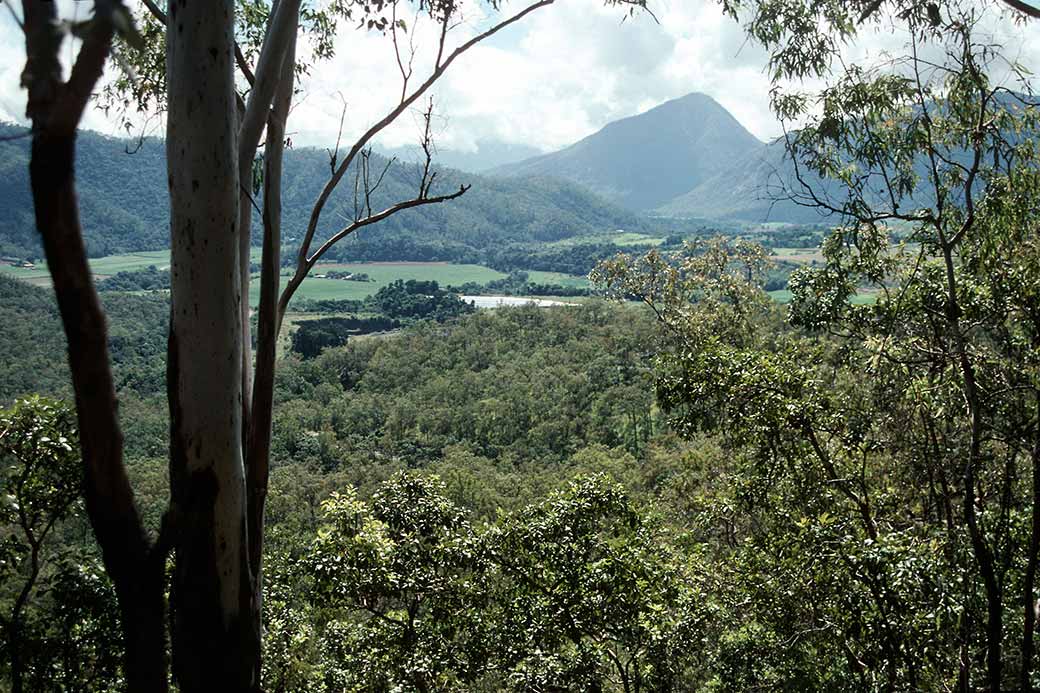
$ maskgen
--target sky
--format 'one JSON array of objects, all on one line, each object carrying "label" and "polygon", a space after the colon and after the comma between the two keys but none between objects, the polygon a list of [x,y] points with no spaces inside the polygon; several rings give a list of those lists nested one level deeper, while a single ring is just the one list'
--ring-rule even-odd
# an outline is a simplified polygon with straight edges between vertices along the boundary
[{"label": "sky", "polygon": [[[712,96],[758,138],[768,141],[782,132],[770,109],[765,50],[747,41],[740,26],[722,13],[716,0],[649,0],[654,17],[644,12],[628,18],[622,9],[605,7],[602,0],[558,0],[557,4],[539,10],[461,56],[433,89],[439,147],[471,152],[483,141],[527,145],[546,151],[558,149],[591,134],[612,120],[641,113],[665,101],[699,91]],[[344,114],[344,137],[356,136],[395,105],[402,84],[391,42],[386,36],[343,26],[337,39],[335,57],[314,66],[302,85],[288,127],[295,145],[331,147]],[[23,120],[25,94],[17,84],[24,61],[24,42],[7,6],[0,9],[0,120]],[[990,31],[1018,59],[1035,70],[1040,68],[1040,21],[1017,25],[993,11],[985,20]],[[869,29],[845,53],[848,61],[868,61],[903,48],[907,38],[893,31]],[[475,2],[469,6],[449,42],[456,44],[485,29],[502,16]],[[414,80],[430,65],[436,45],[430,27],[407,21],[416,50]],[[418,113],[407,113],[380,138],[385,147],[407,146],[417,141],[420,129]],[[85,116],[84,127],[117,135],[119,125],[94,108]],[[62,13],[84,15],[88,3],[63,0]],[[162,119],[152,119],[143,126],[149,134],[162,134]],[[502,13],[524,7],[518,0],[506,0]]]}]

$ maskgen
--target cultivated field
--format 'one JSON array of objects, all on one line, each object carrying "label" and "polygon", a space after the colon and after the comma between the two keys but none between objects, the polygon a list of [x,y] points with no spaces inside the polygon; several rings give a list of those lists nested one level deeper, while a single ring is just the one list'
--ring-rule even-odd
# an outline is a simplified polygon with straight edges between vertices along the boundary
[{"label": "cultivated field", "polygon": [[[162,250],[122,255],[107,256],[88,260],[96,278],[104,278],[115,274],[121,271],[128,271],[144,269],[151,265],[161,268],[166,268],[169,264],[169,251]],[[51,286],[50,275],[45,263],[41,262],[33,268],[14,267],[6,264],[0,266],[0,272],[21,279],[38,286]]]},{"label": "cultivated field", "polygon": [[[141,270],[153,265],[160,269],[167,269],[170,263],[168,250],[160,250],[108,256],[90,259],[89,264],[96,278],[105,278],[113,275],[121,271],[130,271]],[[0,272],[26,280],[33,284],[50,286],[50,277],[45,263],[41,262],[33,269],[29,269],[7,265],[0,265]],[[260,249],[254,249],[253,255],[256,262],[260,259]]]},{"label": "cultivated field", "polygon": [[[478,265],[460,265],[445,263],[380,262],[376,263],[330,263],[317,265],[295,294],[297,298],[307,298],[317,300],[360,300],[375,293],[382,287],[398,279],[408,280],[437,281],[441,286],[462,284],[470,281],[482,283],[505,277],[503,273]],[[367,274],[372,281],[364,282],[322,278],[316,277],[330,271],[360,273]],[[255,280],[251,286],[251,303],[255,304],[258,300],[259,283]],[[283,284],[292,274],[292,269],[284,269],[283,274]]]},{"label": "cultivated field", "polygon": [[823,263],[824,259],[822,255],[817,248],[789,248],[779,247],[771,249],[771,259],[803,264]]},{"label": "cultivated field", "polygon": [[[878,295],[876,291],[860,289],[857,293],[850,298],[849,302],[854,305],[867,305],[875,303]],[[768,292],[769,296],[778,303],[784,304],[788,303],[792,300],[793,296],[791,291],[785,289]]]},{"label": "cultivated field", "polygon": [[[461,284],[470,281],[481,283],[503,278],[506,274],[478,265],[459,265],[444,263],[383,262],[379,263],[319,264],[297,292],[297,298],[324,299],[348,299],[361,300],[397,279],[436,280],[440,285]],[[141,270],[153,265],[161,269],[169,267],[169,251],[162,250],[101,257],[89,261],[96,278],[101,279],[123,271]],[[42,286],[50,286],[50,277],[46,265],[42,263],[31,269],[0,264],[0,272]],[[373,281],[361,282],[317,278],[313,275],[325,274],[330,271],[366,273]],[[253,281],[251,287],[251,303],[255,305],[258,301],[259,281]],[[283,269],[283,285],[292,270]],[[253,260],[259,262],[260,250],[254,249]],[[538,275],[568,277],[549,273],[534,273]],[[581,277],[573,281],[584,281]],[[541,278],[536,281],[547,281]]]},{"label": "cultivated field", "polygon": [[532,271],[527,271],[529,282],[543,284],[555,284],[563,286],[583,287],[589,287],[589,282],[587,277],[567,274],[556,272]]},{"label": "cultivated field", "polygon": [[565,246],[580,245],[590,243],[606,243],[610,242],[620,246],[646,247],[658,245],[664,241],[664,237],[647,235],[641,233],[621,231],[617,232],[584,236],[578,236],[553,242],[548,245]]}]

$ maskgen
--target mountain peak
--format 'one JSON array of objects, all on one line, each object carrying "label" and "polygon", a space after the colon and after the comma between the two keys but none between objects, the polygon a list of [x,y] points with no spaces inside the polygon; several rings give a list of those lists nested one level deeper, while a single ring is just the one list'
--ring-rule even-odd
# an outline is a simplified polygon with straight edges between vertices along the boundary
[{"label": "mountain peak", "polygon": [[597,132],[562,150],[493,169],[494,174],[508,176],[553,175],[584,185],[632,209],[651,209],[693,188],[725,164],[763,145],[709,95],[695,92],[663,103],[643,113],[612,122]]},{"label": "mountain peak", "polygon": [[692,92],[686,95],[663,102],[660,106],[678,105],[689,106],[700,106],[713,107],[724,110],[722,106],[711,96],[702,92]]}]

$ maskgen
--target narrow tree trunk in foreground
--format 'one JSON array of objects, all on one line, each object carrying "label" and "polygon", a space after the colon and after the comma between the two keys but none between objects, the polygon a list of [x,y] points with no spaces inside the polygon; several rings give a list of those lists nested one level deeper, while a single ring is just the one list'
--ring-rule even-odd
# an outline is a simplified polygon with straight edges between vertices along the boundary
[{"label": "narrow tree trunk in foreground", "polygon": [[30,168],[37,218],[66,334],[86,476],[84,495],[89,518],[101,547],[105,566],[116,587],[126,647],[126,676],[131,691],[166,691],[165,608],[163,593],[164,556],[154,551],[146,538],[133,503],[133,495],[122,462],[122,438],[117,419],[117,405],[108,359],[105,319],[92,282],[80,231],[73,173],[74,135],[50,135],[42,132],[34,138]]},{"label": "narrow tree trunk in foreground", "polygon": [[[1030,542],[1026,562],[1026,570],[1022,590],[1023,624],[1019,686],[1022,691],[1032,690],[1031,682],[1035,647],[1034,642],[1034,634],[1036,626],[1036,612],[1037,604],[1035,596],[1036,577],[1038,562],[1040,558],[1040,429],[1034,434],[1035,440],[1031,458],[1032,472],[1032,498]],[[1036,394],[1036,414],[1040,417],[1040,394]]]},{"label": "narrow tree trunk in foreground", "polygon": [[83,41],[67,83],[62,81],[57,52],[61,45],[53,2],[23,2],[27,62],[23,78],[28,91],[28,114],[34,123],[29,174],[37,226],[40,233],[66,337],[84,468],[84,496],[87,513],[101,549],[105,570],[114,582],[124,639],[126,685],[130,692],[161,692],[167,690],[164,583],[165,555],[161,547],[154,547],[143,530],[123,461],[123,441],[117,414],[117,402],[109,363],[106,323],[86,258],[75,186],[75,134],[83,111],[108,57],[113,34],[111,17],[100,12]]},{"label": "narrow tree trunk in foreground", "polygon": [[282,318],[279,309],[281,229],[281,184],[286,120],[290,109],[294,86],[295,56],[295,32],[286,45],[279,81],[268,120],[264,165],[263,225],[264,229],[260,292],[257,326],[256,373],[252,395],[252,415],[249,422],[247,441],[247,479],[250,563],[258,603],[262,603],[262,567],[264,512],[268,483],[274,383],[277,340]]}]

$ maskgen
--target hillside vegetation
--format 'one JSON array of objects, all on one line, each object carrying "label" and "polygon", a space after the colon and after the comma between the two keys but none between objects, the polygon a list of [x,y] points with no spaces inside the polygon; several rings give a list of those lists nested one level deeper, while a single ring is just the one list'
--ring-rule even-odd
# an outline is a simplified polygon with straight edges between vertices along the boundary
[{"label": "hillside vegetation", "polygon": [[[621,228],[633,231],[648,230],[648,222],[579,186],[557,180],[533,179],[520,184],[444,169],[437,180],[440,191],[456,191],[461,184],[473,185],[467,194],[449,204],[430,206],[396,215],[370,230],[364,230],[335,250],[337,258],[351,260],[475,261],[484,250],[506,243],[532,243],[604,233]],[[77,163],[82,222],[89,253],[92,257],[167,248],[169,230],[164,143],[152,137],[139,141],[110,138],[91,132],[81,132],[78,138]],[[40,254],[28,185],[28,137],[11,137],[25,132],[23,128],[0,124],[0,237],[0,255],[37,258]],[[329,174],[329,155],[313,148],[287,151],[283,196],[286,255],[292,251],[294,237],[304,228],[312,206]],[[375,211],[415,195],[420,174],[415,163],[393,162],[370,203]],[[354,216],[355,202],[351,184],[334,196],[324,212],[322,230],[336,230]],[[372,172],[382,171],[388,160],[373,154],[369,165]]]}]

